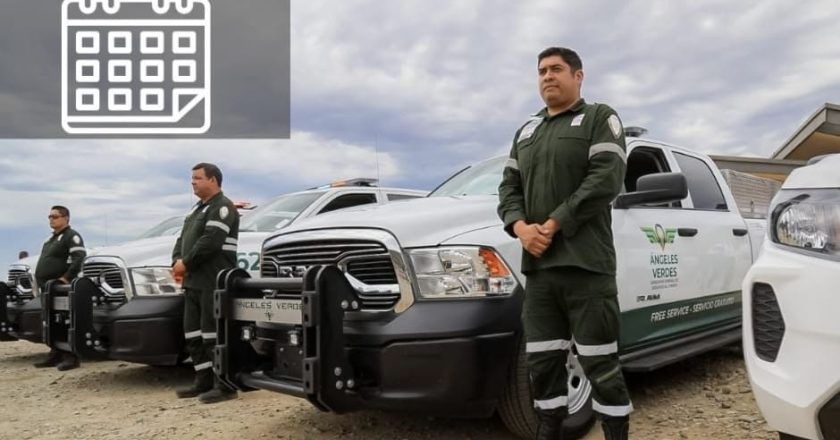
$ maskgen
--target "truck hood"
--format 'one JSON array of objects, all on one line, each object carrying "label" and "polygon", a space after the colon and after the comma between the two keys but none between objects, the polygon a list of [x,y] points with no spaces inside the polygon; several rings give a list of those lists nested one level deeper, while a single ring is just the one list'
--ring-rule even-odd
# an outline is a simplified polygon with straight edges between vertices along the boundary
[{"label": "truck hood", "polygon": [[475,230],[502,224],[496,213],[499,198],[493,194],[488,196],[468,196],[434,197],[393,202],[383,205],[365,205],[320,215],[303,220],[283,229],[277,236],[303,231],[326,229],[349,228],[371,228],[385,230],[393,234],[403,247],[436,246],[453,237]]},{"label": "truck hood", "polygon": [[[132,241],[115,246],[97,248],[93,251],[88,253],[88,256],[115,256],[121,258],[125,263],[127,267],[158,266],[168,266],[172,265],[171,254],[178,236],[164,236]],[[238,238],[238,253],[259,252],[263,240],[270,234],[261,232],[241,232]]]},{"label": "truck hood", "polygon": [[840,175],[836,171],[840,166],[840,154],[835,154],[827,157],[815,164],[795,169],[791,173],[783,184],[783,189],[825,188],[840,188]]}]

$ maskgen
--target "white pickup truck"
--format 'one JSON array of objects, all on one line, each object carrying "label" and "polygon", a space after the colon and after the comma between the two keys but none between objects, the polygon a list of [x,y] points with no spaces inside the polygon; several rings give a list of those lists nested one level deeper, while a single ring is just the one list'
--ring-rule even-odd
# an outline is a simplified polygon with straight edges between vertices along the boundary
[{"label": "white pickup truck", "polygon": [[[505,233],[496,214],[497,191],[506,157],[483,161],[452,176],[426,198],[393,205],[356,208],[303,221],[268,238],[262,248],[261,279],[251,280],[244,271],[224,272],[224,289],[217,293],[217,312],[220,322],[214,369],[223,380],[243,390],[266,389],[306,398],[319,409],[338,412],[375,408],[448,416],[488,416],[497,410],[511,431],[524,438],[533,438],[535,423],[525,367],[520,316],[525,278],[520,272],[521,245]],[[644,372],[741,339],[741,282],[753,260],[753,249],[764,237],[764,220],[746,220],[740,215],[731,192],[711,160],[703,154],[656,141],[628,138],[626,191],[614,201],[612,217],[617,254],[621,324],[620,353],[625,370]],[[592,422],[589,383],[571,356],[568,439],[581,434]]]},{"label": "white pickup truck", "polygon": [[[0,282],[0,341],[13,341],[21,339],[36,343],[43,343],[42,306],[38,282],[35,280],[34,273],[40,255],[33,255],[17,261],[10,265],[6,282]],[[183,216],[176,216],[164,220],[145,231],[133,241],[137,243],[153,242],[158,241],[160,237],[175,235],[180,229],[183,223]],[[96,252],[96,248],[88,248],[86,254],[91,255]]]},{"label": "white pickup truck", "polygon": [[[170,274],[171,256],[177,233],[129,242],[119,246],[98,248],[85,259],[80,277],[73,281],[69,292],[58,292],[51,301],[46,299],[47,293],[42,293],[47,325],[44,330],[44,344],[74,352],[83,357],[100,357],[156,365],[172,365],[184,359],[183,340],[183,293]],[[257,275],[259,251],[263,240],[273,232],[308,217],[348,207],[366,204],[377,205],[393,201],[426,196],[426,191],[377,187],[375,179],[353,179],[278,197],[245,214],[241,222],[238,243],[238,267]]]},{"label": "white pickup truck", "polygon": [[763,251],[743,281],[744,357],[756,402],[769,426],[778,431],[780,440],[830,440],[840,438],[840,323],[836,315],[840,305],[840,190],[840,153],[811,160],[810,164],[791,173],[770,207],[768,239],[763,243]]}]

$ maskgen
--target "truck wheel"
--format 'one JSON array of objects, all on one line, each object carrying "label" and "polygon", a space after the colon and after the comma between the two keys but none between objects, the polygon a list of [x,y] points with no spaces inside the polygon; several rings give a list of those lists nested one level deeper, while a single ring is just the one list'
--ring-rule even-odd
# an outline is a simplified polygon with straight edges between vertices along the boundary
[{"label": "truck wheel", "polygon": [[806,439],[788,434],[779,432],[779,436],[780,440],[806,440]]},{"label": "truck wheel", "polygon": [[[533,439],[536,433],[537,421],[530,390],[530,385],[524,348],[525,343],[520,343],[518,354],[510,369],[507,383],[500,401],[498,409],[501,419],[509,430],[518,437],[525,439]],[[567,366],[569,373],[569,400],[568,405],[569,415],[564,422],[565,439],[577,439],[583,437],[591,428],[594,422],[594,414],[591,403],[591,385],[585,376],[575,354],[570,352],[569,360]]]}]

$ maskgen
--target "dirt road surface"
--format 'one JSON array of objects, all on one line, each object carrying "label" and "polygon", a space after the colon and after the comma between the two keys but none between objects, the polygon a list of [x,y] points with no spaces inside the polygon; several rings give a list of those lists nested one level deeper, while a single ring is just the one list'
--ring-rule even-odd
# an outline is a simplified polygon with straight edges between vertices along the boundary
[{"label": "dirt road surface", "polygon": [[[61,373],[53,369],[36,369],[31,365],[46,356],[47,347],[26,342],[3,342],[0,349],[0,439],[243,439],[386,439],[390,440],[451,439],[513,440],[498,417],[484,420],[442,419],[413,415],[369,411],[346,415],[327,414],[318,411],[302,400],[264,391],[241,393],[238,400],[204,406],[193,399],[175,399],[174,388],[191,383],[191,371],[187,368],[164,368],[112,361],[86,362],[78,369]],[[757,409],[749,387],[740,350],[734,348],[718,350],[649,374],[627,376],[636,410],[632,418],[631,439],[777,439],[777,435],[769,430]],[[585,439],[590,440],[603,439],[597,425]]]}]

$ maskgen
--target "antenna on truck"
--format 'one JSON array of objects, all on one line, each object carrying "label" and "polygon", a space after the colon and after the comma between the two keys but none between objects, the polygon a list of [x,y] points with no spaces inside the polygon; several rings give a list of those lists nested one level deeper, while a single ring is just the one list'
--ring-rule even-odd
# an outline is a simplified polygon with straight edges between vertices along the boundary
[{"label": "antenna on truck", "polygon": [[[374,145],[375,151],[376,173],[377,184],[381,181],[379,162],[378,153],[379,134],[377,129],[375,132],[375,141]],[[382,201],[383,197],[382,192],[381,185],[379,185],[379,194],[378,196]]]}]

